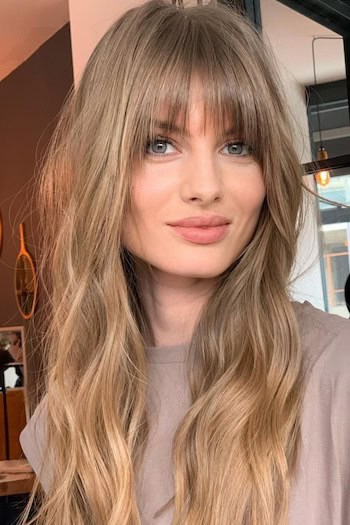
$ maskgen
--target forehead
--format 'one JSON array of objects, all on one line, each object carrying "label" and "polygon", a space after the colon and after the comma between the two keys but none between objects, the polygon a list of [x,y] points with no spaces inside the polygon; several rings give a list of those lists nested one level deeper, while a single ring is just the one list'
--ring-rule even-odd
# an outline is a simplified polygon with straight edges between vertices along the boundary
[{"label": "forehead", "polygon": [[[189,117],[186,124],[182,120],[176,119],[175,123],[173,123],[166,118],[161,116],[154,121],[155,131],[162,131],[179,135],[189,139],[207,134],[213,134],[217,133],[217,127],[211,118],[206,121],[204,117],[204,110],[194,110],[189,113]],[[221,131],[226,135],[237,132],[235,126],[230,125],[229,120]]]},{"label": "forehead", "polygon": [[153,127],[157,130],[172,132],[190,138],[193,136],[199,136],[204,134],[218,131],[228,133],[235,131],[235,127],[227,112],[219,124],[217,117],[215,119],[215,111],[205,104],[205,100],[202,83],[196,77],[191,81],[186,108],[183,108],[176,112],[169,104],[163,103],[156,110],[152,120]]},{"label": "forehead", "polygon": [[189,76],[177,74],[158,76],[157,85],[147,87],[142,93],[138,93],[135,103],[133,134],[132,150],[130,147],[130,158],[133,165],[138,166],[143,164],[144,160],[145,144],[157,135],[176,133],[178,137],[199,137],[206,134],[215,137],[215,141],[222,142],[228,139],[237,139],[249,145],[258,161],[262,163],[264,151],[262,136],[263,128],[260,124],[266,121],[262,116],[263,112],[249,89],[241,83],[231,82],[226,78],[220,80],[219,76],[215,77],[204,70],[190,72]]}]

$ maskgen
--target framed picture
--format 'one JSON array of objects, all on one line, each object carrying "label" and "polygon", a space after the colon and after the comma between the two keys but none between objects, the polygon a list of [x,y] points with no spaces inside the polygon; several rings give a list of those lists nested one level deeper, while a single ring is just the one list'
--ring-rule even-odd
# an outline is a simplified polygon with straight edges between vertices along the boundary
[{"label": "framed picture", "polygon": [[27,366],[25,346],[25,335],[24,326],[7,326],[3,327],[0,327],[0,370],[3,375],[5,388],[16,388],[20,387],[24,388],[25,407],[27,422],[29,419],[29,414],[27,401],[26,397],[25,380],[27,376]]}]

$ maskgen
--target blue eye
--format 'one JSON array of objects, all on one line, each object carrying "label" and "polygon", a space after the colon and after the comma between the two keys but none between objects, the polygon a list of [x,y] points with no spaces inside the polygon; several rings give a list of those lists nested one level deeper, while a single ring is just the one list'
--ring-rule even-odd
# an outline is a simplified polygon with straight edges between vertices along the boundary
[{"label": "blue eye", "polygon": [[[145,146],[145,153],[149,155],[160,156],[164,156],[165,153],[170,153],[169,150],[169,146],[176,149],[170,138],[159,136],[152,139],[148,139],[148,140]],[[251,150],[249,146],[241,142],[231,141],[226,143],[223,149],[228,148],[230,156],[234,156],[241,157],[247,156],[251,154]]]},{"label": "blue eye", "polygon": [[146,153],[153,155],[162,155],[162,154],[167,152],[167,146],[171,145],[170,146],[174,147],[170,140],[160,137],[147,141],[145,148]]},{"label": "blue eye", "polygon": [[250,149],[247,145],[240,142],[231,142],[233,141],[226,143],[225,148],[227,147],[229,149],[229,153],[233,155],[234,156],[246,156],[251,154],[251,150]]}]

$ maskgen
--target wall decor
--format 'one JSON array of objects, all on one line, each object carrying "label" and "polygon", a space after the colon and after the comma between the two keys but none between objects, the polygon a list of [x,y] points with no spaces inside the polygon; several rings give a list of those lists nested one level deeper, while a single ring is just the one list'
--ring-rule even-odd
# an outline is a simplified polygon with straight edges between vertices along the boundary
[{"label": "wall decor", "polygon": [[24,234],[24,227],[22,222],[20,225],[20,251],[17,256],[15,267],[15,294],[18,307],[24,319],[30,319],[34,313],[37,296],[37,280],[33,260],[25,247]]}]

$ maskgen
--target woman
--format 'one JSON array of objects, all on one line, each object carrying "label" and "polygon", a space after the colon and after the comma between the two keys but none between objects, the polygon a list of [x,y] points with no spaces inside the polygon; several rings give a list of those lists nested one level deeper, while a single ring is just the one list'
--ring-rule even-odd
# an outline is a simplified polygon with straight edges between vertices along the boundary
[{"label": "woman", "polygon": [[65,106],[41,177],[40,194],[45,219],[46,255],[51,303],[45,350],[47,366],[46,394],[20,438],[23,450],[36,471],[43,489],[38,523],[68,525],[104,524],[247,525],[293,524],[326,525],[350,522],[348,440],[350,431],[349,342],[350,328],[345,320],[291,300],[288,289],[300,225],[303,192],[301,167],[293,146],[293,137],[273,62],[259,35],[241,16],[222,4],[179,8],[163,0],[153,0],[129,11],[114,23],[93,52],[78,87]]}]

